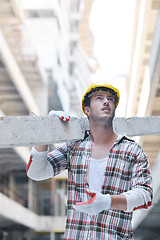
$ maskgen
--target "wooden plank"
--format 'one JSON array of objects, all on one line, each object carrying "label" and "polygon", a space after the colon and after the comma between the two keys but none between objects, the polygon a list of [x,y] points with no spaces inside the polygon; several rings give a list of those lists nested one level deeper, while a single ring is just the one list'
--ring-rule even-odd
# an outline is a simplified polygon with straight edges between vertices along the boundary
[{"label": "wooden plank", "polygon": [[[0,117],[0,131],[1,135],[0,142],[0,148],[8,148],[22,146],[30,146],[37,145],[58,143],[72,141],[82,139],[84,135],[85,130],[90,128],[89,127],[87,118],[80,118],[72,117],[70,121],[66,123],[62,122],[59,118],[55,117],[41,117],[19,116],[5,117]],[[138,136],[154,134],[160,134],[160,117],[148,117],[144,118],[133,118],[129,119],[121,118],[115,118],[114,123],[114,131],[119,134],[125,134],[129,136]]]}]

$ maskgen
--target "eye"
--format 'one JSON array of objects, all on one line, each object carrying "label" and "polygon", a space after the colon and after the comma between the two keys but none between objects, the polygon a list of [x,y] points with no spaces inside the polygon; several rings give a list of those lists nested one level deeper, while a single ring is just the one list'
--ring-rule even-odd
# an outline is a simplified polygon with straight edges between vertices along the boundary
[{"label": "eye", "polygon": [[107,100],[109,101],[113,101],[115,100],[111,97],[108,97]]},{"label": "eye", "polygon": [[101,100],[104,99],[100,96],[97,96],[96,98],[97,100]]}]

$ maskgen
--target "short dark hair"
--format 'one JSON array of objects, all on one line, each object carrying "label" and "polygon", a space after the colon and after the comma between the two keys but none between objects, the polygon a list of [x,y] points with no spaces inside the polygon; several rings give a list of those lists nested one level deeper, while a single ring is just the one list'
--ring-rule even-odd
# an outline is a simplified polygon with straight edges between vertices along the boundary
[{"label": "short dark hair", "polygon": [[90,94],[95,92],[96,95],[96,92],[100,91],[100,90],[109,92],[114,98],[115,99],[115,103],[117,103],[119,99],[118,98],[117,93],[113,90],[109,88],[103,87],[95,87],[97,88],[92,88],[91,91],[86,94],[83,101],[83,106],[86,107],[84,106],[89,106],[90,108],[90,97],[91,99]]}]

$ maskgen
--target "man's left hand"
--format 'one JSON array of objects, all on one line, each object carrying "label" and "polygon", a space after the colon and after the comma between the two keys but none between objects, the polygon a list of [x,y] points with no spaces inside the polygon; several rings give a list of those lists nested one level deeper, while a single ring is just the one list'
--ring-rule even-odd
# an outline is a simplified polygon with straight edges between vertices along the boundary
[{"label": "man's left hand", "polygon": [[80,212],[86,213],[90,215],[95,215],[99,213],[104,210],[108,210],[111,206],[111,196],[108,194],[105,195],[97,192],[86,189],[85,191],[87,195],[88,195],[92,198],[88,201],[84,202],[77,202],[73,207],[74,209],[79,211]]}]

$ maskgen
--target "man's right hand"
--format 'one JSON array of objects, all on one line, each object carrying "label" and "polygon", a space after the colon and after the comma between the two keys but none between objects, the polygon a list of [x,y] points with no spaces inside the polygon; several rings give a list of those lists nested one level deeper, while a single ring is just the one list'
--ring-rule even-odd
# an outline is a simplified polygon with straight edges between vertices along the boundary
[{"label": "man's right hand", "polygon": [[70,116],[64,112],[63,111],[59,111],[51,110],[48,114],[49,117],[56,116],[58,117],[65,122],[69,121],[70,120]]}]

